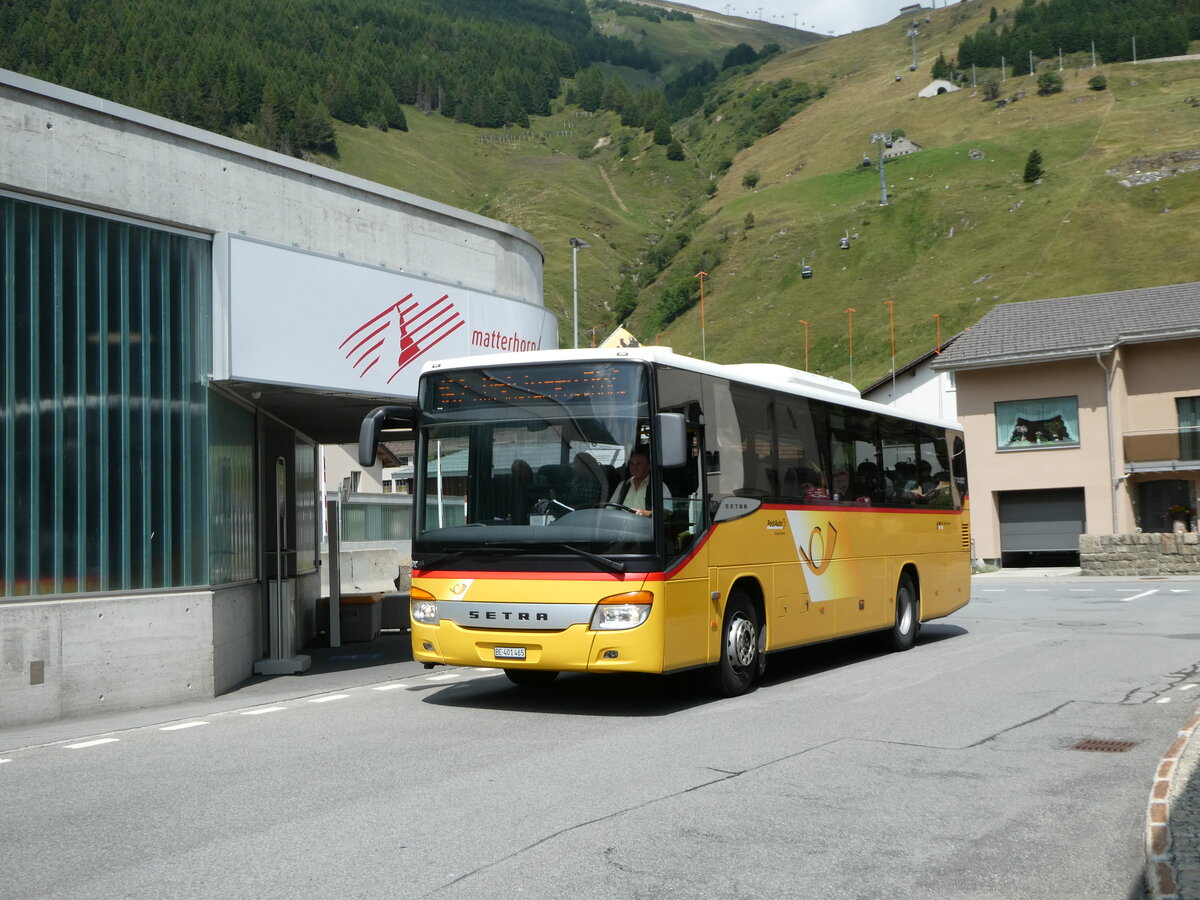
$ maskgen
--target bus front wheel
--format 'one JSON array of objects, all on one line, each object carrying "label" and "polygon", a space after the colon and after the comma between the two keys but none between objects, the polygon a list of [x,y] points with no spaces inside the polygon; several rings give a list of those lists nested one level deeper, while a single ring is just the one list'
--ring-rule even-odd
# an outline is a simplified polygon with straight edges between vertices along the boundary
[{"label": "bus front wheel", "polygon": [[911,576],[906,572],[901,575],[896,594],[896,619],[890,634],[890,644],[893,649],[899,651],[909,650],[914,644],[919,628],[919,611],[917,590]]},{"label": "bus front wheel", "polygon": [[524,687],[542,687],[547,686],[555,680],[559,673],[554,671],[523,669],[504,669],[504,673],[513,684]]},{"label": "bus front wheel", "polygon": [[725,611],[719,659],[712,673],[713,686],[719,694],[730,697],[745,693],[750,687],[756,674],[760,671],[762,651],[759,633],[760,626],[755,608],[744,594],[736,591],[730,598]]}]

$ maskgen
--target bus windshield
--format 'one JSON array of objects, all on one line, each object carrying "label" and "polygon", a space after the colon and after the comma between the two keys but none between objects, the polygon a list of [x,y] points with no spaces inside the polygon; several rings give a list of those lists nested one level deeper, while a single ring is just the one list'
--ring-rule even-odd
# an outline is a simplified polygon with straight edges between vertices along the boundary
[{"label": "bus windshield", "polygon": [[611,501],[625,476],[631,451],[650,446],[649,370],[642,363],[605,361],[591,365],[545,364],[526,367],[500,366],[426,374],[421,386],[421,424],[418,430],[415,554],[480,552],[519,556],[526,553],[612,556],[649,554],[655,551],[654,516],[638,515]]}]

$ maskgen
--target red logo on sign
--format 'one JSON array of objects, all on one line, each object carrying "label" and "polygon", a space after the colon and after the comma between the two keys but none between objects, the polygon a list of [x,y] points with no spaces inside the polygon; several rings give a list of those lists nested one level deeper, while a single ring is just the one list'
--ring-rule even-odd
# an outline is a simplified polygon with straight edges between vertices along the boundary
[{"label": "red logo on sign", "polygon": [[339,346],[362,378],[382,359],[394,324],[398,332],[397,368],[387,380],[388,384],[410,364],[464,325],[465,321],[447,295],[443,295],[434,302],[423,305],[410,293],[398,302],[391,304],[351,333]]}]

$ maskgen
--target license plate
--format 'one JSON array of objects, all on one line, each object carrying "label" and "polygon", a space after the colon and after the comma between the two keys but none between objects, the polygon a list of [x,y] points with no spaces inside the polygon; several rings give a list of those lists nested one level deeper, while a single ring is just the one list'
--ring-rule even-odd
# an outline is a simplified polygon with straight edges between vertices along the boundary
[{"label": "license plate", "polygon": [[526,659],[526,648],[522,647],[502,647],[498,646],[494,648],[494,658],[499,659],[511,659],[522,660]]}]

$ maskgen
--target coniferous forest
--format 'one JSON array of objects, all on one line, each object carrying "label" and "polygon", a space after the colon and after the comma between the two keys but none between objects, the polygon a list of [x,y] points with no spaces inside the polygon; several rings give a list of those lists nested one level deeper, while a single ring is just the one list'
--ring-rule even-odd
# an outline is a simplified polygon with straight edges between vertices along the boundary
[{"label": "coniferous forest", "polygon": [[628,40],[603,36],[594,30],[584,0],[361,0],[112,0],[1,0],[0,5],[0,66],[287,153],[334,149],[333,119],[385,129],[407,129],[402,103],[480,126],[527,125],[530,114],[549,114],[549,101],[560,94],[562,80],[598,61],[656,72],[659,62]]},{"label": "coniferous forest", "polygon": [[1028,74],[1030,53],[1035,60],[1052,58],[1059,53],[1096,52],[1098,60],[1105,63],[1131,61],[1134,57],[1136,35],[1136,55],[1143,59],[1186,54],[1190,40],[1200,38],[1200,0],[1051,0],[1039,3],[1034,0],[1022,0],[1009,21],[999,20],[993,7],[992,23],[963,39],[958,48],[957,66],[1000,67],[1003,59],[1015,75]]}]

